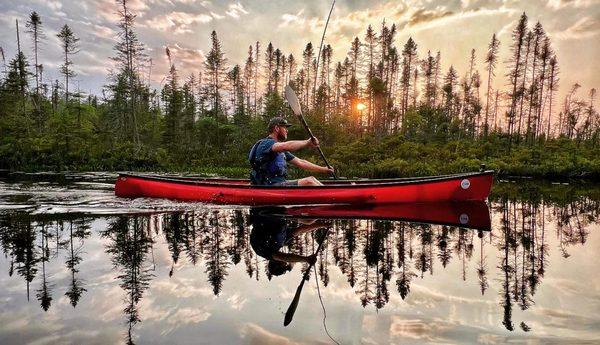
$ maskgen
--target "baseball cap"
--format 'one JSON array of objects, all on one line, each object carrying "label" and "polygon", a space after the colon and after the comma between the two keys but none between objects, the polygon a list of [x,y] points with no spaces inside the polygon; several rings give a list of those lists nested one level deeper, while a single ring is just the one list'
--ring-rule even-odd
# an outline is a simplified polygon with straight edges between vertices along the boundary
[{"label": "baseball cap", "polygon": [[269,122],[268,126],[268,130],[270,131],[276,126],[282,126],[289,127],[293,125],[289,123],[284,118],[280,117],[273,117]]}]

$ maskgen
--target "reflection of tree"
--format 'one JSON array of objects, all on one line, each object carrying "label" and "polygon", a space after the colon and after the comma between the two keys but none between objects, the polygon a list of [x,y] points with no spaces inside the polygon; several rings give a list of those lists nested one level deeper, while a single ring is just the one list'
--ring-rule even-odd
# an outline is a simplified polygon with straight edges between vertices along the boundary
[{"label": "reflection of tree", "polygon": [[164,233],[172,259],[172,265],[168,275],[173,276],[174,267],[178,262],[182,247],[184,243],[184,236],[183,234],[187,228],[186,214],[179,212],[169,214],[165,214],[163,218],[163,229]]},{"label": "reflection of tree", "polygon": [[444,268],[448,265],[452,257],[452,252],[449,248],[448,243],[450,239],[450,229],[454,229],[447,226],[441,226],[441,231],[438,231],[437,239],[438,253],[438,257],[441,263]]},{"label": "reflection of tree", "polygon": [[567,249],[570,246],[577,244],[585,244],[589,232],[587,229],[590,222],[597,221],[598,217],[593,216],[594,206],[590,207],[589,203],[584,200],[576,200],[562,207],[556,209],[557,221],[557,231],[560,242],[560,248],[564,257],[567,258],[570,256]]},{"label": "reflection of tree", "polygon": [[458,229],[458,237],[455,243],[454,249],[461,261],[462,275],[462,280],[466,282],[467,262],[472,256],[473,249],[472,238],[472,231],[468,231],[463,229]]},{"label": "reflection of tree", "polygon": [[42,284],[40,288],[36,291],[36,297],[40,303],[41,306],[44,311],[48,311],[51,305],[52,297],[52,285],[48,281],[46,275],[46,262],[48,261],[48,257],[49,251],[47,243],[48,243],[48,234],[46,224],[41,224],[41,234],[40,238],[41,242],[40,249],[41,256],[40,260],[42,264]]},{"label": "reflection of tree", "polygon": [[512,321],[512,301],[510,291],[510,281],[512,278],[513,268],[509,263],[509,250],[511,239],[510,217],[508,200],[504,200],[501,205],[502,215],[502,225],[501,230],[502,234],[501,239],[502,241],[499,248],[502,250],[503,256],[501,264],[499,268],[503,273],[502,290],[501,294],[502,298],[502,304],[504,312],[503,325],[510,331],[515,330]]},{"label": "reflection of tree", "polygon": [[[318,278],[327,286],[334,267],[339,269],[363,306],[371,304],[379,310],[390,300],[389,281],[393,278],[402,300],[407,297],[417,276],[434,275],[433,266],[445,269],[453,262],[462,271],[462,279],[467,279],[467,268],[474,267],[480,290],[484,295],[495,280],[488,278],[490,273],[496,275],[504,326],[511,331],[519,326],[524,332],[531,329],[523,320],[512,320],[514,304],[525,310],[534,304],[534,294],[541,288],[544,275],[548,270],[549,252],[554,235],[564,257],[569,257],[573,247],[585,245],[592,223],[597,223],[600,212],[600,201],[578,196],[548,201],[532,191],[533,199],[522,199],[522,194],[508,194],[491,202],[501,217],[499,228],[492,233],[481,233],[450,226],[427,225],[395,221],[376,221],[351,219],[334,221],[324,250],[319,253],[317,267]],[[115,218],[101,235],[109,240],[107,251],[119,273],[117,278],[127,295],[125,311],[128,325],[128,341],[132,342],[132,330],[140,318],[137,307],[152,277],[149,267],[153,238],[163,236],[172,258],[173,267],[189,262],[194,265],[202,263],[213,291],[217,295],[221,293],[230,266],[242,264],[249,276],[258,280],[270,272],[258,268],[265,263],[249,247],[248,211],[238,209],[211,209],[161,214],[148,217],[132,216]],[[65,254],[70,281],[65,293],[75,308],[86,287],[78,277],[82,258],[83,241],[89,236],[89,219],[81,216],[61,218],[59,222],[22,216],[0,217],[0,242],[9,264],[9,275],[15,271],[25,279],[29,295],[29,285],[39,272],[40,281],[36,296],[44,309],[50,308],[52,287],[46,274],[48,264],[61,253]],[[316,248],[314,234],[302,234],[292,239],[288,246],[291,252],[309,256]],[[499,258],[497,267],[489,267],[487,251],[498,248]],[[286,219],[290,228],[294,228],[298,220]],[[550,223],[556,224],[556,234],[547,230]]]},{"label": "reflection of tree", "polygon": [[26,283],[27,297],[29,301],[30,291],[30,284],[36,275],[38,270],[37,265],[41,260],[38,256],[35,246],[36,235],[28,215],[19,214],[6,218],[2,227],[3,236],[2,237],[5,254],[7,251],[11,257],[11,266],[9,272],[11,276],[15,266],[18,274],[23,277]]},{"label": "reflection of tree", "polygon": [[481,293],[483,296],[489,285],[487,275],[487,269],[486,258],[484,254],[484,236],[480,231],[479,235],[480,239],[480,256],[477,267],[477,272]]},{"label": "reflection of tree", "polygon": [[319,253],[318,260],[318,275],[326,288],[329,283],[329,272],[328,268],[329,266],[329,262],[328,258],[329,252],[327,248],[330,244],[325,242],[323,250]]},{"label": "reflection of tree", "polygon": [[407,243],[406,230],[405,232],[406,224],[402,222],[398,225],[397,229],[397,233],[398,267],[400,269],[399,276],[396,282],[397,283],[397,287],[402,299],[406,297],[410,291],[410,283],[413,277],[417,275],[410,271],[410,260],[407,254],[407,246],[410,246],[410,243]]},{"label": "reflection of tree", "polygon": [[118,278],[121,282],[119,285],[126,293],[125,301],[126,305],[123,311],[127,317],[128,330],[127,335],[127,342],[133,345],[133,328],[137,323],[141,321],[137,305],[143,296],[144,291],[148,288],[152,276],[150,267],[146,262],[146,258],[149,252],[152,240],[144,230],[145,223],[149,221],[149,217],[135,216],[128,217],[121,216],[110,222],[106,230],[101,232],[102,237],[106,238],[110,241],[106,248],[107,253],[112,256],[112,262],[115,268],[119,270]]},{"label": "reflection of tree", "polygon": [[[69,242],[68,253],[66,262],[66,266],[71,273],[71,280],[69,288],[65,294],[69,299],[72,306],[75,308],[83,292],[87,291],[83,286],[83,281],[75,277],[79,270],[77,266],[81,263],[82,259],[81,254],[84,240],[91,235],[89,219],[82,218],[75,221],[71,221],[69,224]],[[77,240],[77,244],[75,244],[75,240]],[[75,232],[73,229],[75,225]]]},{"label": "reflection of tree", "polygon": [[213,288],[213,291],[215,295],[219,294],[222,288],[223,281],[227,275],[227,270],[229,263],[225,246],[225,242],[223,238],[223,228],[226,224],[221,225],[219,211],[213,211],[211,222],[211,227],[205,235],[205,254],[206,270],[209,282]]},{"label": "reflection of tree", "polygon": [[235,210],[231,216],[231,221],[232,225],[231,229],[230,240],[231,241],[227,251],[230,256],[232,261],[234,265],[237,265],[241,260],[243,254],[247,249],[247,244],[245,234],[246,234],[245,227],[245,220],[243,214],[241,210]]},{"label": "reflection of tree", "polygon": [[415,229],[417,233],[420,240],[420,245],[417,250],[417,259],[415,262],[415,268],[421,272],[421,278],[424,278],[424,273],[428,271],[432,274],[432,249],[433,235],[431,230],[431,226],[427,225],[418,225]]},{"label": "reflection of tree", "polygon": [[202,255],[204,242],[203,241],[203,236],[207,226],[207,212],[198,212],[194,211],[188,214],[188,219],[186,222],[187,226],[185,230],[185,249],[189,260],[193,265],[197,265]]},{"label": "reflection of tree", "polygon": [[363,248],[363,253],[365,260],[360,260],[357,264],[358,282],[356,292],[360,297],[361,305],[364,307],[369,304],[373,297],[372,284],[373,286],[372,267],[368,264],[369,260],[367,254],[368,243],[372,240],[370,239],[373,231],[372,226],[372,222],[368,222],[362,232],[360,237],[356,240],[358,245]]},{"label": "reflection of tree", "polygon": [[354,261],[354,254],[356,246],[356,242],[357,220],[348,220],[348,226],[344,228],[344,248],[346,249],[348,265],[347,273],[348,281],[351,287],[355,286],[357,278],[356,277],[356,271]]}]

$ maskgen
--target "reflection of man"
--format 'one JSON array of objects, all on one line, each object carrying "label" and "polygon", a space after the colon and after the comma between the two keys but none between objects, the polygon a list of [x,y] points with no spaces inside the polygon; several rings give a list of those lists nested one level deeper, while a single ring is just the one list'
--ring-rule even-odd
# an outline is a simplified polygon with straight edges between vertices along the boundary
[{"label": "reflection of man", "polygon": [[250,237],[250,242],[252,247],[256,254],[268,260],[268,270],[271,275],[279,276],[291,270],[293,264],[297,262],[314,263],[316,260],[316,254],[306,256],[290,253],[282,252],[283,247],[288,246],[293,238],[305,233],[313,231],[325,226],[313,220],[307,222],[303,220],[302,225],[294,229],[290,229],[285,218],[272,214],[268,214],[266,209],[257,208],[250,211],[250,220],[253,227]]}]

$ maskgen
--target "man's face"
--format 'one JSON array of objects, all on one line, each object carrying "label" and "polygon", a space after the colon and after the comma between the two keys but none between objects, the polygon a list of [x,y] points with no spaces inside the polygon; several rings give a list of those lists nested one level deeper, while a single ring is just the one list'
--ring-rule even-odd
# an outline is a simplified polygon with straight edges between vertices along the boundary
[{"label": "man's face", "polygon": [[277,126],[276,128],[276,132],[278,141],[285,141],[287,138],[287,131],[288,131],[286,126]]}]

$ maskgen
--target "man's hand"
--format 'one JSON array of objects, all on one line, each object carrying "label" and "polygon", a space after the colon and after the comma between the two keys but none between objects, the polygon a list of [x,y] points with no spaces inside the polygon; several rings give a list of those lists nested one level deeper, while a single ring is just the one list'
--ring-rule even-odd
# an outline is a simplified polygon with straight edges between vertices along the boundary
[{"label": "man's hand", "polygon": [[314,138],[310,138],[306,140],[306,147],[311,147],[311,148],[320,146],[319,145],[319,141],[315,136]]},{"label": "man's hand", "polygon": [[331,168],[324,166],[326,167],[323,167],[324,170],[323,171],[324,173],[328,173],[331,174],[335,173],[335,168],[333,167],[329,167]]}]

